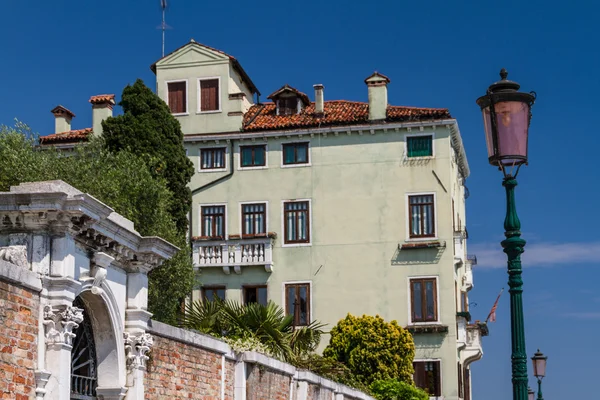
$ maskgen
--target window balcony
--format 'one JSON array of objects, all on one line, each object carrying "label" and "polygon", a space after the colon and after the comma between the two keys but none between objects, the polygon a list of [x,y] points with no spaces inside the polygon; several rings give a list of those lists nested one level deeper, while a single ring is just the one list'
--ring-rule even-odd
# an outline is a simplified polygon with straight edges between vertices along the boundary
[{"label": "window balcony", "polygon": [[462,351],[463,355],[464,364],[467,365],[482,358],[483,354],[482,341],[482,337],[487,336],[489,331],[486,323],[477,322],[474,324],[470,324],[466,326],[466,345]]},{"label": "window balcony", "polygon": [[201,237],[195,237],[192,239],[193,253],[193,263],[194,267],[199,269],[216,267],[221,268],[225,274],[230,274],[232,267],[236,274],[241,274],[242,267],[251,266],[263,266],[267,272],[272,272],[273,268],[273,262],[272,255],[273,243],[276,236],[273,232],[265,235],[250,237],[240,237],[240,235],[229,235],[229,239],[224,239]]}]

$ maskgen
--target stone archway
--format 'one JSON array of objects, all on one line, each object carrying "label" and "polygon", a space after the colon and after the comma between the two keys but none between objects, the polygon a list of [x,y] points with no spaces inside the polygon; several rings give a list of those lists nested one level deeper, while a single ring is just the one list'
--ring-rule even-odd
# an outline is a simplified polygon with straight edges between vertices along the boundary
[{"label": "stone archway", "polygon": [[[89,351],[95,358],[96,387],[94,396],[105,399],[122,399],[126,392],[125,386],[126,376],[125,360],[123,340],[123,329],[121,319],[116,307],[112,294],[104,290],[98,294],[94,294],[87,287],[76,299],[77,306],[84,309],[84,322],[80,328],[85,337],[87,328],[92,333],[90,338],[85,338],[84,344],[93,345],[93,351]],[[72,359],[77,356],[76,351],[83,351],[85,346],[80,346],[79,350],[73,348]],[[75,381],[79,371],[72,371],[72,385]],[[72,399],[94,399],[97,397],[76,397],[72,395]]]}]

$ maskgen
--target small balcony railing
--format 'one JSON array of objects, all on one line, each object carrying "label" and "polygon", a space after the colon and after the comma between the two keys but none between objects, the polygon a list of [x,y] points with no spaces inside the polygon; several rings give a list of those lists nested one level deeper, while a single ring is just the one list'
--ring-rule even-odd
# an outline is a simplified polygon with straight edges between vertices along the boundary
[{"label": "small balcony railing", "polygon": [[194,267],[199,268],[221,267],[226,274],[230,273],[233,267],[235,274],[241,274],[241,267],[250,266],[263,266],[267,272],[272,272],[273,263],[272,254],[273,242],[275,237],[274,233],[260,237],[247,237],[242,238],[238,235],[230,235],[228,239],[224,240],[207,238],[193,238],[193,257]]},{"label": "small balcony railing", "polygon": [[71,392],[70,399],[87,400],[96,400],[96,390],[97,382],[96,378],[92,377],[83,376],[75,375],[71,375]]}]

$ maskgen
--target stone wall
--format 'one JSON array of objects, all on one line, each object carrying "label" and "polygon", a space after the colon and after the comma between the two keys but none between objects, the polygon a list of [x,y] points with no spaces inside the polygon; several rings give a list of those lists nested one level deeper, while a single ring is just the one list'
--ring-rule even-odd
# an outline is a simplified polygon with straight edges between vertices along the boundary
[{"label": "stone wall", "polygon": [[[40,304],[38,283],[28,275],[24,278],[25,283],[29,282],[33,285],[23,285],[21,271],[15,270],[14,265],[0,260],[0,398],[5,399],[27,400],[35,397],[36,384],[35,379],[35,374],[37,355],[37,344],[39,305]],[[30,271],[22,271],[26,273]]]},{"label": "stone wall", "polygon": [[247,352],[235,354],[227,344],[212,337],[173,327],[153,320],[148,331],[154,338],[154,342],[148,363],[145,377],[146,399],[164,399],[254,400],[373,400],[373,398],[361,392],[323,378],[307,371],[298,370],[293,366],[255,352]]}]

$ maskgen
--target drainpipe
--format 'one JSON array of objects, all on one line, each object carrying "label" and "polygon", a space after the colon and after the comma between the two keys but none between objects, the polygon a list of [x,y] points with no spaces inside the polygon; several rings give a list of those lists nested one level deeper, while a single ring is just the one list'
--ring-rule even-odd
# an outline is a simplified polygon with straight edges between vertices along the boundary
[{"label": "drainpipe", "polygon": [[[225,175],[212,181],[197,188],[191,191],[191,195],[198,193],[216,184],[229,179],[234,173],[234,156],[233,152],[234,146],[234,141],[232,138],[230,141],[229,153],[230,157],[230,168],[229,172]],[[191,205],[189,213],[189,231],[190,245],[192,241],[193,225],[193,205]],[[190,256],[193,262],[193,249],[190,254]]]}]

